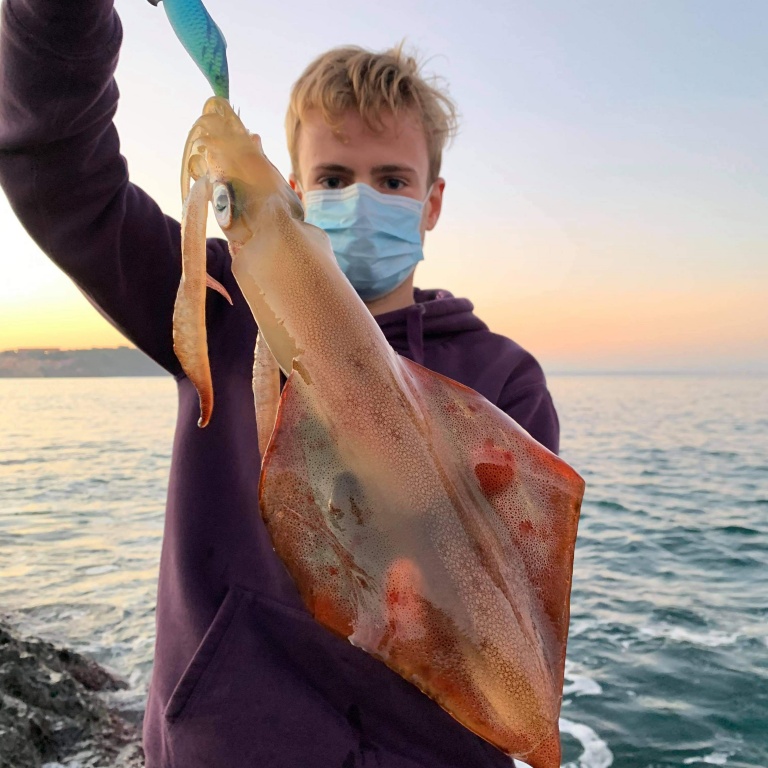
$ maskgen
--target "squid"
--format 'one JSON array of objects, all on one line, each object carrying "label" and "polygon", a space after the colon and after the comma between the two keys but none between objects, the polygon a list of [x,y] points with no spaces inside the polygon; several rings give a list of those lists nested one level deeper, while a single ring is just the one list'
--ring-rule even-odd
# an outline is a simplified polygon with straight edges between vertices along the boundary
[{"label": "squid", "polygon": [[[506,753],[538,768],[560,766],[559,714],[562,694],[574,549],[584,482],[572,468],[533,439],[507,415],[474,391],[397,355],[338,266],[325,232],[304,222],[302,204],[224,98],[211,97],[189,135],[183,157],[183,276],[174,312],[174,337],[179,361],[201,397],[201,426],[212,416],[213,392],[207,361],[205,321],[205,225],[208,202],[229,243],[233,275],[259,326],[254,371],[257,425],[263,458],[260,479],[260,511],[278,554],[292,576],[309,611],[327,629],[373,655],[436,701],[459,722]],[[280,393],[278,369],[288,378]]]}]

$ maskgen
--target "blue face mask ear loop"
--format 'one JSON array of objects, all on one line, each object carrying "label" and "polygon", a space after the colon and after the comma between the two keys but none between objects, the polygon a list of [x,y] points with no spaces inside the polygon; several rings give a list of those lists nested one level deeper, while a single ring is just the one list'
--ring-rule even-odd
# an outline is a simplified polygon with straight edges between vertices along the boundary
[{"label": "blue face mask ear loop", "polygon": [[[425,212],[427,202],[429,199],[435,183],[434,181],[428,188],[425,196],[422,201],[422,219],[420,222],[419,230],[421,233],[421,226],[424,222],[424,210]],[[422,235],[421,239],[422,241],[422,245],[423,247],[425,235]]]}]

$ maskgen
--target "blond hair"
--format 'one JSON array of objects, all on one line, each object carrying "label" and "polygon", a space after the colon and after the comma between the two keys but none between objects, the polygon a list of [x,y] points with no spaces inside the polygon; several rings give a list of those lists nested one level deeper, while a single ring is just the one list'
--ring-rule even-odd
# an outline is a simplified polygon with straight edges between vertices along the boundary
[{"label": "blond hair", "polygon": [[321,55],[311,62],[293,86],[286,118],[286,131],[293,172],[299,176],[298,142],[301,123],[309,109],[319,109],[325,122],[334,129],[338,129],[344,112],[353,109],[359,113],[366,127],[377,132],[384,127],[382,116],[386,111],[396,115],[403,110],[413,111],[421,123],[425,134],[429,156],[429,185],[439,176],[443,149],[457,131],[457,109],[437,78],[423,76],[420,64],[414,56],[404,54],[402,44],[382,52],[372,52],[356,46],[337,47]]}]

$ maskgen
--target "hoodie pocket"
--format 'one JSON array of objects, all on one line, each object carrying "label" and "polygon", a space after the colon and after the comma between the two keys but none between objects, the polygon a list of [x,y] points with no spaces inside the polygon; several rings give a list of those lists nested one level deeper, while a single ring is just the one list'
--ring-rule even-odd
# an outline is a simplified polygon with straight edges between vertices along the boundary
[{"label": "hoodie pocket", "polygon": [[169,724],[176,722],[184,713],[185,709],[193,704],[195,698],[204,690],[206,678],[214,672],[215,662],[223,653],[229,631],[235,617],[242,595],[238,588],[230,588],[189,664],[177,684],[166,706],[164,715]]},{"label": "hoodie pocket", "polygon": [[[231,588],[165,708],[165,738],[170,767],[204,766],[208,768],[251,768],[264,765],[273,768],[293,768],[299,765],[343,766],[368,765],[359,761],[360,735],[313,685],[315,675],[321,680],[331,671],[316,668],[324,665],[322,646],[316,655],[311,651],[324,630],[306,613],[239,587]],[[296,646],[308,653],[295,655]],[[308,677],[304,672],[308,666],[314,673]],[[374,755],[378,748],[365,744]],[[402,768],[417,768],[409,763]]]}]

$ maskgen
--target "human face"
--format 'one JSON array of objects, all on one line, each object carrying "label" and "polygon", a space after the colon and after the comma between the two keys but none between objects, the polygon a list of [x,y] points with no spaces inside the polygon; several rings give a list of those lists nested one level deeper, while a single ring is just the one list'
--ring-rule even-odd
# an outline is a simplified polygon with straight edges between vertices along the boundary
[{"label": "human face", "polygon": [[364,183],[383,193],[403,196],[425,201],[420,229],[423,242],[425,232],[434,229],[440,214],[445,181],[440,178],[428,189],[429,163],[426,136],[416,116],[407,111],[396,116],[391,113],[383,115],[383,131],[373,131],[366,126],[358,113],[352,109],[344,113],[338,129],[332,129],[324,120],[319,110],[310,110],[300,125],[298,140],[299,177],[291,173],[290,183],[301,199],[304,191],[341,188],[357,183]]}]

